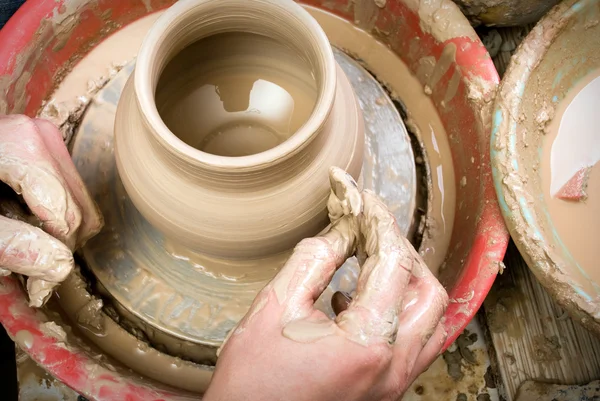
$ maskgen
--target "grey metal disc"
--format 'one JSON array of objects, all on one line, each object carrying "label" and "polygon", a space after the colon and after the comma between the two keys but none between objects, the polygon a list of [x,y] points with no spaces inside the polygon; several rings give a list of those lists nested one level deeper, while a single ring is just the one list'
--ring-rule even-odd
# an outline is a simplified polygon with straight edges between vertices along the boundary
[{"label": "grey metal disc", "polygon": [[[72,153],[75,164],[91,194],[98,204],[105,218],[105,228],[83,248],[82,253],[88,267],[97,279],[103,294],[111,299],[136,328],[141,330],[156,344],[162,344],[168,352],[200,362],[207,362],[206,352],[200,352],[198,357],[183,355],[188,348],[177,344],[204,345],[206,349],[214,350],[245,313],[256,294],[274,274],[283,261],[279,261],[263,274],[240,283],[229,278],[206,274],[201,268],[171,254],[164,237],[143,218],[130,201],[121,183],[116,170],[113,147],[113,128],[117,103],[123,88],[134,67],[133,61],[125,67],[95,96],[81,122],[73,143]],[[379,83],[358,63],[342,52],[335,50],[336,59],[350,80],[358,97],[365,118],[365,159],[359,184],[377,193],[392,211],[403,233],[408,232],[415,211],[416,195],[416,175],[414,159],[409,136],[398,111]],[[339,289],[352,293],[358,273],[358,265],[352,258],[338,271],[329,287],[317,302],[317,306],[332,317],[330,302],[331,294]]]}]

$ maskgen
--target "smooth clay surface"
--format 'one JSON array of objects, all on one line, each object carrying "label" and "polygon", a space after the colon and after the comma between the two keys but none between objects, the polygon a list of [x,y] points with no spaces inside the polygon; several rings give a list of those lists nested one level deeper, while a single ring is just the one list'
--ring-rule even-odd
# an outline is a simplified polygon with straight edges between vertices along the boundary
[{"label": "smooth clay surface", "polygon": [[[293,1],[280,2],[263,0],[246,3],[238,0],[216,1],[177,3],[159,19],[142,46],[136,65],[135,75],[125,87],[118,106],[115,127],[115,158],[123,186],[138,211],[156,228],[172,241],[209,257],[227,260],[259,259],[288,251],[303,238],[315,235],[328,225],[326,206],[328,194],[327,169],[331,166],[341,167],[357,179],[361,169],[364,141],[364,127],[361,112],[349,81],[335,64],[332,49],[315,21]],[[179,79],[178,69],[194,70],[186,67],[188,61],[197,66],[202,60],[195,47],[181,53],[177,51],[187,45],[215,47],[213,42],[232,43],[234,38],[236,48],[215,52],[209,63],[196,68],[202,70],[199,81],[186,82],[197,97],[202,97],[206,79],[211,79],[211,71],[216,71],[221,82],[229,75],[235,80],[247,75],[260,75],[287,87],[288,95],[299,104],[298,116],[256,104],[260,109],[245,107],[248,91],[238,86],[235,90],[245,94],[221,106],[233,110],[246,108],[241,118],[227,113],[223,122],[218,111],[208,113],[215,119],[201,118],[204,112],[195,111],[199,118],[186,121],[188,107],[197,107],[207,99],[197,101],[186,96],[178,105],[172,98],[177,98],[177,87],[184,84],[186,80],[171,82],[168,77]],[[248,129],[279,144],[260,153],[237,157],[225,157],[217,154],[231,135],[238,138]],[[239,36],[213,35],[231,30],[254,32],[270,37],[261,47],[264,57],[252,56],[248,41],[257,41],[256,35],[247,35],[238,43]],[[275,56],[281,68],[303,58],[307,67],[301,73],[302,64],[296,62],[294,73],[273,67]],[[310,89],[310,80],[318,87],[316,104],[308,119],[302,121],[315,96]],[[267,88],[267,99],[282,107],[289,107],[283,99]],[[180,56],[186,60],[161,73],[159,67]],[[213,152],[203,152],[182,142],[179,138]],[[221,101],[211,103],[218,106],[232,89],[220,91]],[[301,125],[287,140],[282,141],[292,127]],[[157,106],[167,118],[166,126],[156,111]],[[287,121],[278,122],[271,114],[275,111]],[[168,128],[169,123],[176,128],[177,139]],[[243,61],[246,67],[230,67]],[[150,91],[156,85],[156,96]],[[261,24],[264,19],[274,24]]]},{"label": "smooth clay surface", "polygon": [[[598,130],[600,119],[597,108],[600,103],[600,71],[596,70],[584,78],[580,83],[570,90],[565,98],[557,106],[554,118],[547,128],[548,133],[544,140],[542,162],[542,183],[546,205],[555,229],[561,240],[577,263],[583,268],[594,282],[600,283],[600,269],[597,264],[600,259],[600,248],[597,243],[600,236],[600,137]],[[572,180],[581,171],[581,182],[573,184],[581,194],[579,199],[559,199],[560,190]]]},{"label": "smooth clay surface", "polygon": [[309,118],[316,104],[318,89],[311,66],[291,48],[271,38],[250,33],[228,32],[205,38],[187,47],[171,60],[162,74],[156,92],[156,101],[158,110],[167,127],[180,139],[192,147],[214,155],[235,157],[252,155],[274,148],[292,136]]}]

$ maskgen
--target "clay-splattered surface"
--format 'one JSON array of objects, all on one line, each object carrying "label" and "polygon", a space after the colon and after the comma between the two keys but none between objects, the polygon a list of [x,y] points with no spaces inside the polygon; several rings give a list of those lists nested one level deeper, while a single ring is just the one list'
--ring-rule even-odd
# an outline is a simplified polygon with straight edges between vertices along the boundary
[{"label": "clay-splattered surface", "polygon": [[488,350],[480,323],[475,318],[446,352],[439,357],[426,372],[421,375],[413,384],[402,400],[407,401],[495,401],[499,400],[498,392],[494,381],[491,377],[491,365]]},{"label": "clay-splattered surface", "polygon": [[[465,331],[449,349],[435,361],[433,365],[419,378],[415,382],[404,396],[403,401],[499,401],[498,392],[491,377],[490,364],[487,347],[483,335],[482,326],[475,320],[470,323]],[[21,387],[21,395],[34,395],[39,398],[22,398],[23,401],[37,400],[42,401],[81,401],[85,400],[60,382],[55,380],[21,352],[17,362],[18,375]]]},{"label": "clay-splattered surface", "polygon": [[[498,372],[506,392],[505,397],[507,401],[513,400],[521,383],[530,379],[536,379],[544,382],[565,384],[584,383],[600,378],[600,340],[571,319],[564,310],[560,308],[530,271],[515,246],[510,245],[505,259],[506,271],[497,279],[484,304],[488,327],[498,361]],[[553,398],[542,398],[549,401]],[[520,400],[530,400],[525,397]]]},{"label": "clay-splattered surface", "polygon": [[600,399],[600,381],[597,380],[586,385],[551,385],[541,382],[527,381],[522,384],[517,395],[516,401],[545,401],[549,400],[556,401],[595,401]]},{"label": "clay-splattered surface", "polygon": [[24,401],[83,401],[86,400],[64,384],[50,376],[44,369],[40,367],[23,352],[17,348],[16,356],[17,368],[17,375],[19,387],[19,400]]}]

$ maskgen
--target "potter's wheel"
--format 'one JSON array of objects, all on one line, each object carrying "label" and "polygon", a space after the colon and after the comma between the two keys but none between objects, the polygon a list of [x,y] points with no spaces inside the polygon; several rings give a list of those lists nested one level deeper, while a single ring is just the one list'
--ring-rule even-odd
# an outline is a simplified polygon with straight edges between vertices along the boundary
[{"label": "potter's wheel", "polygon": [[[285,261],[287,255],[281,255],[272,260],[243,261],[216,271],[206,269],[199,254],[190,259],[188,254],[167,240],[144,219],[130,201],[117,174],[113,151],[113,130],[116,108],[120,94],[134,67],[130,62],[95,96],[82,120],[72,148],[73,159],[92,196],[98,204],[106,220],[104,230],[82,249],[83,258],[97,279],[98,290],[111,301],[131,331],[170,353],[200,362],[215,362],[214,351],[244,314],[257,293]],[[358,63],[337,49],[334,56],[353,85],[363,111],[365,122],[365,156],[360,185],[376,192],[386,203],[395,216],[402,231],[407,234],[413,221],[416,201],[416,176],[414,158],[409,137],[399,112],[379,83]],[[335,290],[352,291],[359,270],[353,258],[342,267],[317,303],[320,309],[331,315],[330,298]],[[249,269],[258,273],[251,277],[244,276],[244,265],[271,265],[271,269]],[[210,261],[207,265],[226,262]]]}]

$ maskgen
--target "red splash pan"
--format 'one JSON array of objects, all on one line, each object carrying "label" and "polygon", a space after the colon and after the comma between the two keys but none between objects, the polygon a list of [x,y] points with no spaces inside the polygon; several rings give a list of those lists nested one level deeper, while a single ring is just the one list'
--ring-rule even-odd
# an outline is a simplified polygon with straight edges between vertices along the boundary
[{"label": "red splash pan", "polygon": [[[457,208],[449,254],[440,277],[452,300],[445,316],[445,324],[449,334],[446,347],[450,345],[476,313],[496,277],[507,246],[508,236],[496,199],[489,162],[490,144],[491,106],[499,79],[491,59],[467,21],[451,1],[396,0],[378,1],[380,8],[371,0],[306,0],[307,4],[321,8],[351,21],[361,18],[360,27],[369,30],[399,55],[413,73],[417,71],[421,58],[433,56],[437,61],[448,44],[456,46],[455,61],[432,89],[431,98],[450,138],[457,188]],[[74,64],[99,42],[120,28],[152,12],[168,7],[172,0],[28,0],[0,32],[0,113],[23,113],[33,116]],[[47,316],[28,307],[25,293],[13,277],[0,278],[0,320],[11,337],[38,363],[54,376],[91,400],[188,400],[194,397],[158,384],[126,369],[114,368],[94,358],[88,347],[77,341],[67,342],[49,334],[44,328]],[[453,99],[445,104],[445,94],[455,73],[461,77]],[[467,186],[460,186],[461,177],[466,177]],[[468,217],[459,210],[469,210]],[[417,39],[419,46],[411,46]]]}]

